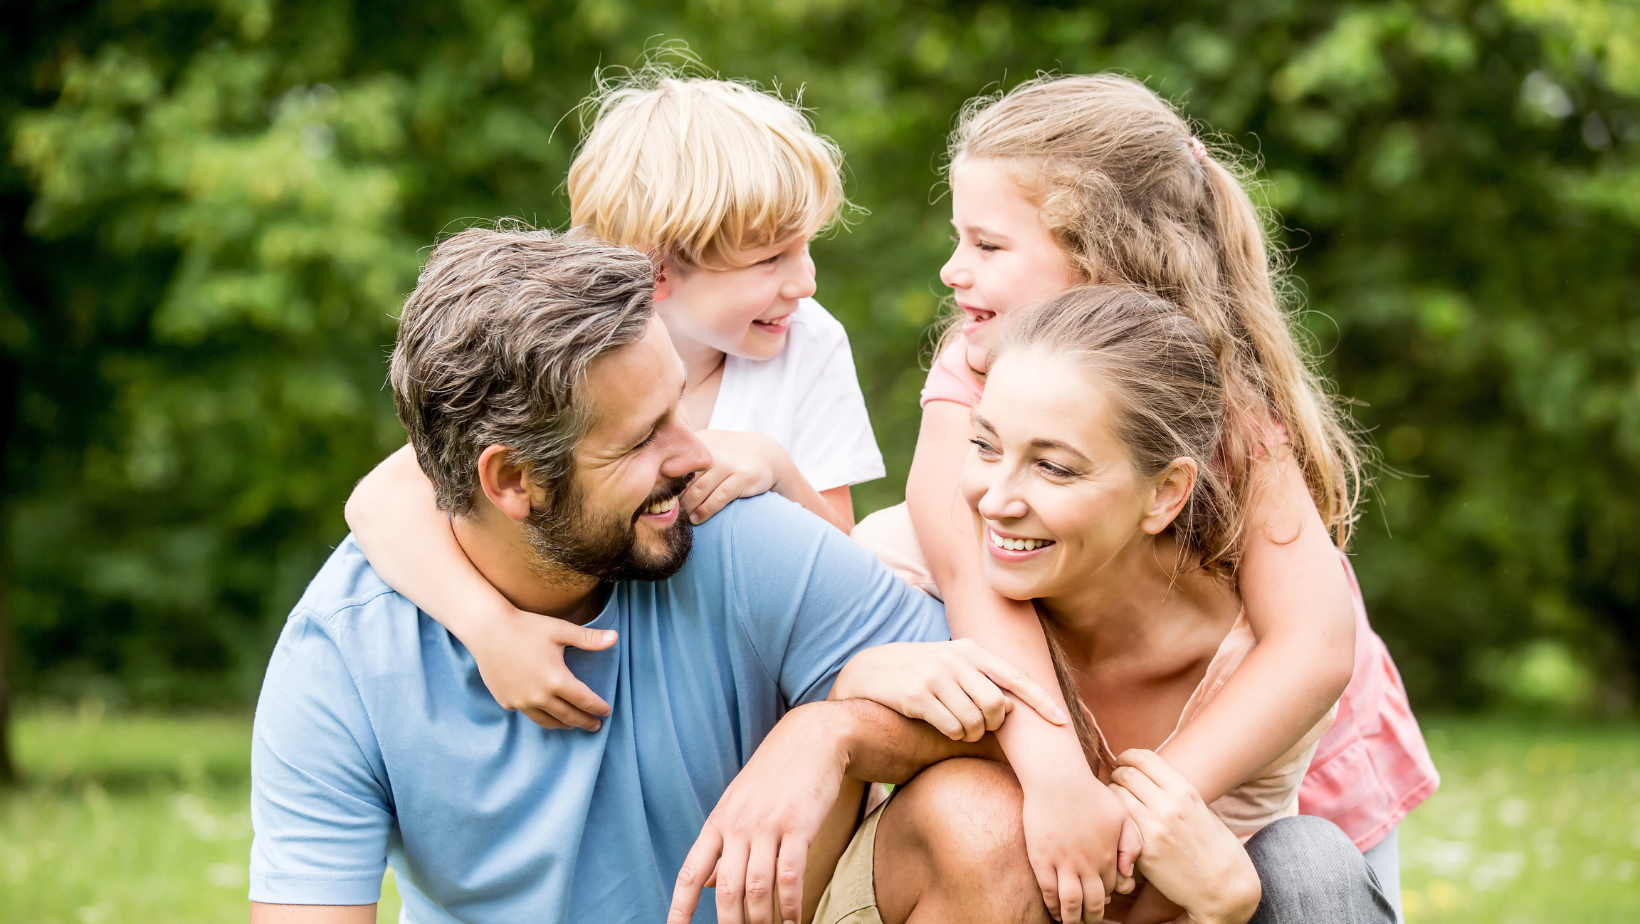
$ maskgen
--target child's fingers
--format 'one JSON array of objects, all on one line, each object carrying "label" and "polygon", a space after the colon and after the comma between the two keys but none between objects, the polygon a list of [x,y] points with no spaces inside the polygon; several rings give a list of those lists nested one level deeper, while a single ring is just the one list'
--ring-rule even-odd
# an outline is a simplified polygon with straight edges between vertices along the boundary
[{"label": "child's fingers", "polygon": [[963,724],[950,709],[932,693],[922,695],[911,703],[912,710],[922,714],[914,717],[920,718],[953,740],[964,740],[965,730]]},{"label": "child's fingers", "polygon": [[[1136,828],[1135,834],[1141,837],[1144,830],[1148,828],[1155,829],[1159,823],[1152,810],[1124,786],[1112,783],[1109,787],[1123,804]],[[1126,835],[1126,822],[1123,831],[1119,837],[1118,854],[1118,864],[1120,867],[1121,853],[1121,841]]]},{"label": "child's fingers", "polygon": [[542,710],[530,707],[518,710],[537,725],[547,730],[564,730],[570,727]]},{"label": "child's fingers", "polygon": [[965,646],[965,653],[972,664],[999,686],[1008,691],[1051,723],[1063,725],[1068,723],[1069,718],[1048,691],[1017,666],[980,646]]},{"label": "child's fingers", "polygon": [[696,476],[680,497],[680,505],[683,511],[693,519],[694,512],[721,483],[732,474],[732,470],[714,465]]},{"label": "child's fingers", "polygon": [[1067,869],[1059,872],[1059,895],[1060,911],[1059,920],[1065,924],[1081,924],[1084,898],[1083,883],[1073,870]]},{"label": "child's fingers", "polygon": [[749,480],[737,474],[723,480],[697,508],[690,519],[697,525],[704,522],[731,502],[743,496],[749,496],[746,489]]},{"label": "child's fingers", "polygon": [[550,635],[555,643],[564,647],[574,647],[582,650],[601,651],[613,646],[618,640],[618,633],[612,630],[591,629],[583,626],[579,626],[560,620],[554,620]]},{"label": "child's fingers", "polygon": [[609,716],[611,709],[607,703],[581,681],[566,672],[565,677],[559,688],[551,691],[562,701],[578,711],[594,717]]},{"label": "child's fingers", "polygon": [[1143,848],[1143,839],[1139,827],[1131,816],[1122,822],[1119,836],[1117,869],[1120,875],[1125,881],[1126,888],[1122,888],[1122,883],[1118,883],[1118,891],[1125,893],[1132,891],[1134,868]]}]

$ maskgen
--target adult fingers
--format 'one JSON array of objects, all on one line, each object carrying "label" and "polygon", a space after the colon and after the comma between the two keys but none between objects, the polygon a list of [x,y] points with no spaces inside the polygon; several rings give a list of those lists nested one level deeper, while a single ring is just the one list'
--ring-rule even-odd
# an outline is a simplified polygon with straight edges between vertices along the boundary
[{"label": "adult fingers", "polygon": [[[1124,786],[1113,784],[1110,788],[1127,810],[1132,821],[1136,826],[1137,832],[1142,838],[1144,830],[1156,831],[1159,827],[1159,820],[1153,812]],[[1120,866],[1121,850],[1119,837],[1118,864]]]},{"label": "adult fingers", "polygon": [[779,893],[779,910],[781,924],[798,924],[802,916],[804,874],[806,870],[808,840],[794,833],[789,833],[782,839],[777,864],[776,882]]},{"label": "adult fingers", "polygon": [[1112,771],[1111,780],[1129,790],[1138,800],[1154,810],[1160,811],[1167,802],[1167,795],[1147,774],[1136,768],[1129,766],[1119,766]]},{"label": "adult fingers", "polygon": [[1132,878],[1135,865],[1143,849],[1143,838],[1139,827],[1130,814],[1130,818],[1124,819],[1120,830],[1118,844],[1118,872],[1126,881],[1127,889],[1121,888],[1122,883],[1118,883],[1118,891],[1125,893],[1131,891],[1133,885]]},{"label": "adult fingers", "polygon": [[526,706],[518,711],[542,728],[548,730],[564,730],[571,727],[541,709]]},{"label": "adult fingers", "polygon": [[963,650],[971,662],[999,686],[1007,690],[1051,723],[1061,725],[1069,723],[1069,717],[1047,690],[1030,677],[1027,673],[1010,662],[974,643]]},{"label": "adult fingers", "polygon": [[668,924],[687,924],[692,918],[700,897],[701,890],[705,887],[708,879],[714,876],[717,862],[722,853],[723,843],[721,835],[715,827],[708,822],[686,856],[677,877],[667,920]]},{"label": "adult fingers", "polygon": [[931,691],[916,698],[909,704],[913,711],[922,713],[918,717],[932,726],[942,734],[953,740],[964,740],[965,733],[963,724],[952,711]]},{"label": "adult fingers", "polygon": [[776,924],[777,918],[776,862],[778,844],[771,838],[761,838],[752,844],[747,863],[744,891],[744,903],[747,924]]},{"label": "adult fingers", "polygon": [[716,903],[719,924],[746,924],[743,912],[749,853],[749,845],[738,839],[726,842],[717,864]]},{"label": "adult fingers", "polygon": [[1124,751],[1118,758],[1118,765],[1131,767],[1142,772],[1163,791],[1179,795],[1199,795],[1194,786],[1158,754],[1151,750],[1134,748]]}]

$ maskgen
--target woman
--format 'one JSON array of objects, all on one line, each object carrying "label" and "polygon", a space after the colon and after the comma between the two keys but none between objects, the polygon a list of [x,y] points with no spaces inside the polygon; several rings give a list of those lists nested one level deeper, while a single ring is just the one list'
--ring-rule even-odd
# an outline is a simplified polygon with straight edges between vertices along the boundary
[{"label": "woman", "polygon": [[[972,415],[972,450],[964,465],[960,487],[983,551],[985,583],[1005,598],[1033,602],[1052,642],[1055,667],[1090,764],[1130,810],[1143,842],[1136,869],[1145,882],[1107,906],[1080,910],[1081,920],[1244,922],[1260,907],[1259,874],[1240,843],[1297,812],[1297,789],[1331,713],[1288,751],[1208,805],[1155,752],[1198,718],[1256,644],[1236,586],[1244,515],[1214,460],[1225,418],[1225,390],[1208,339],[1199,327],[1167,302],[1136,290],[1097,287],[1072,290],[1018,320],[996,350],[983,396]],[[918,875],[919,845],[940,844],[941,815],[973,799],[966,775],[1007,773],[971,760],[924,775],[870,817],[840,867],[816,921],[862,920],[858,906],[838,915],[838,895],[859,893],[860,876],[872,883],[874,912],[884,921],[963,919],[977,911],[961,877]],[[913,652],[887,650],[859,655],[839,677],[835,695],[901,701]],[[1311,905],[1283,918],[1269,899],[1258,920],[1394,920],[1388,902],[1375,886],[1353,897],[1330,888],[1357,917],[1336,917]],[[1306,818],[1302,824],[1330,829],[1320,840],[1341,848],[1330,865],[1356,864],[1359,884],[1376,882],[1344,834],[1326,822]],[[942,699],[953,712],[972,711],[959,693]],[[901,867],[875,876],[876,860]]]}]

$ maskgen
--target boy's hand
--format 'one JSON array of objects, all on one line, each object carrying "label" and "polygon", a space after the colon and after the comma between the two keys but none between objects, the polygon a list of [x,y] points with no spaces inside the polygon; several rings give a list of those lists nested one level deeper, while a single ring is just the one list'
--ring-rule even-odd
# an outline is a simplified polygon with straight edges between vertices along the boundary
[{"label": "boy's hand", "polygon": [[830,699],[870,699],[907,717],[925,721],[953,740],[976,742],[987,732],[996,730],[1015,705],[1008,692],[1054,724],[1064,725],[1068,719],[1049,694],[1023,671],[968,639],[943,642],[886,644],[861,651],[845,665],[833,687]]},{"label": "boy's hand", "polygon": [[476,645],[469,645],[487,689],[505,709],[519,711],[545,729],[557,730],[573,727],[596,732],[601,726],[601,719],[612,711],[607,703],[571,673],[563,660],[566,646],[595,651],[607,649],[618,641],[618,633],[607,630],[592,630],[555,618],[516,610],[500,624],[488,626]]},{"label": "boy's hand", "polygon": [[713,458],[711,466],[696,477],[681,498],[682,507],[696,526],[704,522],[736,498],[759,495],[778,488],[781,481],[793,467],[789,456],[783,447],[770,436],[756,432],[705,430],[697,434],[710,450]]},{"label": "boy's hand", "polygon": [[[1113,889],[1132,890],[1133,880],[1118,870],[1118,842],[1131,840],[1123,829],[1132,822],[1116,797],[1089,771],[1084,773],[1059,773],[1026,783],[1022,780],[1024,803],[1023,818],[1027,854],[1051,917],[1063,924],[1097,924],[1102,920],[1105,905]],[[1124,864],[1131,873],[1131,861],[1123,853]]]}]

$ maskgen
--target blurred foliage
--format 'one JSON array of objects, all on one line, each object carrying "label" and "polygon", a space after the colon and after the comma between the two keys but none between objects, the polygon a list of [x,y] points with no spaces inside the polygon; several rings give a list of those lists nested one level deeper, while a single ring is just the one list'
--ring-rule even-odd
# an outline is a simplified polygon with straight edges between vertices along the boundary
[{"label": "blurred foliage", "polygon": [[808,0],[463,0],[457,4],[363,0],[44,0],[15,11],[0,72],[0,109],[10,153],[0,171],[0,394],[11,609],[23,689],[164,703],[251,698],[282,617],[344,528],[340,506],[353,481],[402,439],[381,383],[397,305],[412,285],[422,248],[462,222],[511,214],[555,226],[567,217],[561,183],[581,127],[573,112],[599,64],[633,64],[661,41],[681,40],[720,73],[797,94],[847,154],[850,197],[870,212],[816,248],[822,300],[849,328],[890,477],[856,490],[861,512],[899,500],[916,432],[925,330],[937,318],[949,227],[937,180],[944,136],[964,99],[1037,73],[1125,70],[1176,101],[1210,133],[1256,154],[1319,353],[1387,461],[1354,548],[1370,608],[1418,702],[1476,705],[1493,698],[1622,703],[1640,648],[1640,121],[1640,1],[1454,0],[1337,4],[1298,0],[1106,4]]}]

